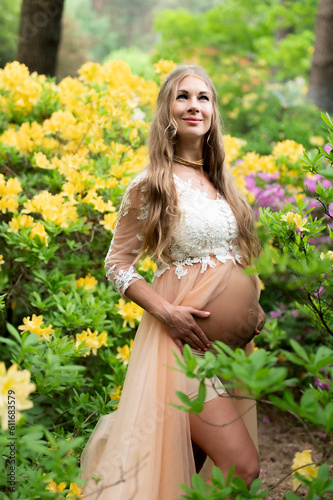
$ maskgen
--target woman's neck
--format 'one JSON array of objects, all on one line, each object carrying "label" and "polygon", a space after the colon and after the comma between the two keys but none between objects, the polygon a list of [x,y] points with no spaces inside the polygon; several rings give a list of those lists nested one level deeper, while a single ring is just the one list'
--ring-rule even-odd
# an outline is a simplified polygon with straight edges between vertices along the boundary
[{"label": "woman's neck", "polygon": [[190,161],[200,161],[203,157],[203,148],[202,141],[194,141],[192,142],[178,141],[175,148],[175,153],[177,156]]}]

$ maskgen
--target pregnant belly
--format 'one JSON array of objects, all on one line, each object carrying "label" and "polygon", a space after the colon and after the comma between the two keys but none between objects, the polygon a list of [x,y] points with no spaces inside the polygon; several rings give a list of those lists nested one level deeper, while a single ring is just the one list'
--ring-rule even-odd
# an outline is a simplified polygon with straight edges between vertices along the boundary
[{"label": "pregnant belly", "polygon": [[256,291],[253,280],[250,276],[245,274],[241,266],[235,265],[232,271],[228,285],[224,290],[205,305],[202,309],[211,313],[208,319],[195,318],[198,324],[202,329],[211,341],[220,340],[231,346],[239,346],[243,345],[251,340],[258,323],[259,306]]}]

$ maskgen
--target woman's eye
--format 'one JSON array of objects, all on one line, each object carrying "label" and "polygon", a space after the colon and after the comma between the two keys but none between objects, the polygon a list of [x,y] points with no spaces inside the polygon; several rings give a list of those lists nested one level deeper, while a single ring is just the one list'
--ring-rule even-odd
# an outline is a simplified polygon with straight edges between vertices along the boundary
[{"label": "woman's eye", "polygon": [[[179,99],[186,99],[186,100],[188,99],[188,95],[186,94],[179,94],[176,99],[178,100]],[[198,100],[202,100],[209,101],[209,97],[206,95],[202,95],[198,97]]]}]

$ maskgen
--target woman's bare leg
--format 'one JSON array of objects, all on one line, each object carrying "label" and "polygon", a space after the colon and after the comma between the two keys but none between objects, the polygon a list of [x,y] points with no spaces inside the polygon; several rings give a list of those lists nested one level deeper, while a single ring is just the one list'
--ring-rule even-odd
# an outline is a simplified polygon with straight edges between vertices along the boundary
[{"label": "woman's bare leg", "polygon": [[230,396],[226,393],[221,396],[215,398],[205,403],[203,411],[198,415],[190,414],[190,420],[191,438],[198,446],[202,450],[211,458],[215,465],[219,467],[226,477],[232,465],[235,465],[235,475],[241,477],[249,487],[254,479],[259,476],[259,457],[255,446]]}]

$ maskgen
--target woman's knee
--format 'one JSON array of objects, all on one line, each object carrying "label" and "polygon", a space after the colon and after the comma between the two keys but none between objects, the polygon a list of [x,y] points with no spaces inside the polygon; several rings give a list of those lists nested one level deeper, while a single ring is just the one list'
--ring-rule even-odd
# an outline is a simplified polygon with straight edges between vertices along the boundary
[{"label": "woman's knee", "polygon": [[248,488],[249,488],[252,483],[255,479],[259,477],[260,472],[259,459],[257,455],[254,454],[246,460],[241,460],[235,464],[235,473],[234,471],[235,476],[241,477],[245,482]]},{"label": "woman's knee", "polygon": [[232,465],[235,465],[234,475],[243,479],[248,487],[249,488],[252,483],[255,479],[259,477],[260,470],[259,463],[259,459],[257,453],[245,454],[239,457],[234,463],[227,464],[224,458],[221,463],[216,463],[217,466],[227,475]]}]

